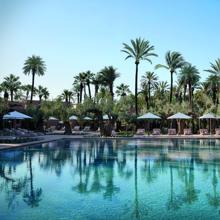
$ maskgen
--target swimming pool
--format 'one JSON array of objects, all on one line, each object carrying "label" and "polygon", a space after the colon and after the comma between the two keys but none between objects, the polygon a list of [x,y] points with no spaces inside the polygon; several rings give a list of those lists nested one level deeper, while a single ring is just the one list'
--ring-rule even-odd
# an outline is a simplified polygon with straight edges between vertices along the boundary
[{"label": "swimming pool", "polygon": [[0,220],[29,219],[34,220],[77,219],[187,219],[220,219],[220,140],[171,140],[109,139],[89,139],[79,140],[78,139],[53,142],[27,147],[4,151],[0,151]]}]

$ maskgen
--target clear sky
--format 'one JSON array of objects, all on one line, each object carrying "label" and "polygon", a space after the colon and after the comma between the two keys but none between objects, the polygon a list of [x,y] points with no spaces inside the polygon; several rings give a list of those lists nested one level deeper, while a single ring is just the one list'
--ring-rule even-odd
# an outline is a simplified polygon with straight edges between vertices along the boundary
[{"label": "clear sky", "polygon": [[[115,84],[125,83],[130,85],[134,91],[134,60],[123,61],[125,56],[121,51],[123,42],[127,43],[133,38],[142,37],[150,41],[159,57],[152,59],[153,65],[142,61],[140,68],[140,77],[146,70],[153,70],[156,63],[164,63],[164,56],[167,50],[173,50],[181,52],[186,60],[197,66],[204,80],[207,75],[203,70],[209,67],[209,63],[220,57],[220,30],[219,26],[220,16],[219,12],[220,6],[220,0],[0,0],[0,82],[9,74],[19,75],[23,84],[31,83],[31,77],[26,76],[21,72],[25,59],[33,54],[41,56],[46,63],[47,69],[45,76],[36,78],[36,85],[47,86],[53,98],[61,93],[64,88],[71,89],[74,75],[80,72],[90,70],[95,73],[105,66],[112,65],[117,68],[121,75]],[[164,70],[155,71],[161,80],[170,80],[168,72]]]}]

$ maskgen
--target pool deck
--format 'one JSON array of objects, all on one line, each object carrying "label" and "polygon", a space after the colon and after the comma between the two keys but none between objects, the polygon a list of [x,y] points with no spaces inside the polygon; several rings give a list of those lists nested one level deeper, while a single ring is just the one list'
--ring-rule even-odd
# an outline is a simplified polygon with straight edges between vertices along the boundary
[{"label": "pool deck", "polygon": [[132,139],[141,139],[145,140],[150,139],[150,140],[159,139],[220,139],[220,135],[162,135],[154,136],[150,135],[138,136],[138,135],[131,137],[102,137],[94,136],[74,135],[45,135],[43,136],[39,136],[39,138],[40,140],[22,143],[10,144],[12,143],[1,143],[0,146],[0,150],[22,147],[32,145],[39,144],[43,143],[56,141],[66,139]]}]

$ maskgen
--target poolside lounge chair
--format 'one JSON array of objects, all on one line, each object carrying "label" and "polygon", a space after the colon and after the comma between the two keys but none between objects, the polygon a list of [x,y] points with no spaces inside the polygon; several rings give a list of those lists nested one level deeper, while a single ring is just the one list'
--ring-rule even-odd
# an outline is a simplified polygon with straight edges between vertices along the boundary
[{"label": "poolside lounge chair", "polygon": [[168,135],[176,135],[177,133],[176,134],[176,129],[168,129]]},{"label": "poolside lounge chair", "polygon": [[80,131],[80,126],[74,126],[73,131]]},{"label": "poolside lounge chair", "polygon": [[89,132],[90,130],[90,126],[85,126],[83,130],[85,132]]},{"label": "poolside lounge chair", "polygon": [[136,135],[144,135],[145,133],[145,129],[137,129]]},{"label": "poolside lounge chair", "polygon": [[152,135],[161,135],[161,130],[159,129],[153,129]]},{"label": "poolside lounge chair", "polygon": [[208,134],[208,129],[200,129],[199,132],[200,130],[200,135],[208,135],[209,133]]},{"label": "poolside lounge chair", "polygon": [[216,128],[215,130],[215,134],[218,135],[220,135],[220,128]]},{"label": "poolside lounge chair", "polygon": [[189,127],[188,129],[184,129],[184,133],[183,131],[184,135],[192,135],[192,131]]},{"label": "poolside lounge chair", "polygon": [[111,135],[111,137],[116,137],[117,134],[115,130],[112,130]]}]

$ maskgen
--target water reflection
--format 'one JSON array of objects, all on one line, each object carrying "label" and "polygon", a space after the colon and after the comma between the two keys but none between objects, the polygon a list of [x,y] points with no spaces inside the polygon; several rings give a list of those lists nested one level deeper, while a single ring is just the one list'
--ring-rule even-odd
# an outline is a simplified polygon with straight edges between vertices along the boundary
[{"label": "water reflection", "polygon": [[[49,200],[48,193],[48,186],[52,194],[53,192],[59,197],[65,192],[79,196],[72,198],[87,200],[87,205],[94,203],[93,196],[97,196],[97,200],[102,201],[106,201],[108,205],[112,205],[111,201],[117,199],[119,207],[126,205],[129,207],[126,213],[127,218],[140,219],[151,215],[156,209],[159,213],[158,207],[164,208],[168,216],[173,212],[186,211],[186,208],[194,205],[205,204],[206,211],[211,211],[211,207],[216,209],[216,215],[220,204],[219,180],[220,168],[220,144],[219,140],[171,140],[167,141],[127,140],[95,140],[78,140],[47,143],[42,145],[20,149],[4,151],[0,151],[0,206],[5,208],[5,213],[9,213],[13,208],[15,215],[17,209],[24,206],[35,209],[40,208],[44,200]],[[52,185],[50,178],[60,184],[61,191],[55,192],[56,184]],[[118,215],[125,215],[120,210],[118,210]],[[7,208],[3,205],[7,203]],[[67,180],[62,182],[63,179]]]}]

